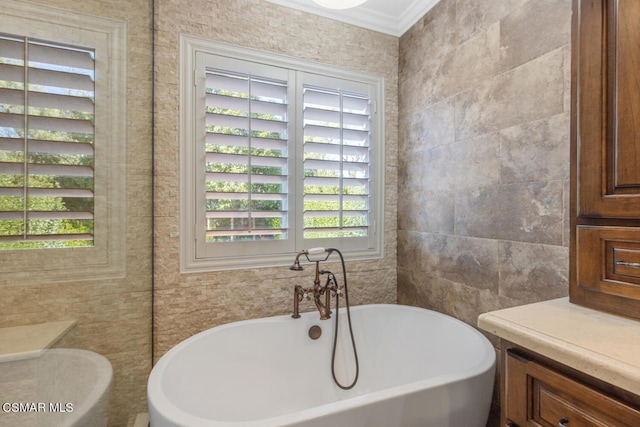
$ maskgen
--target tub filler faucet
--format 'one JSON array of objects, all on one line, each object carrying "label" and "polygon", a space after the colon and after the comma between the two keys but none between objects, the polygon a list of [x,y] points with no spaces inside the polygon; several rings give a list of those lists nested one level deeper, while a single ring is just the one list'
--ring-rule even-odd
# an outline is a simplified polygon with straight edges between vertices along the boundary
[{"label": "tub filler faucet", "polygon": [[[304,299],[310,299],[310,294],[313,293],[314,302],[320,314],[320,320],[326,320],[331,318],[330,302],[333,295],[336,299],[335,304],[336,310],[334,336],[331,361],[331,371],[334,382],[341,389],[348,390],[354,387],[358,381],[359,371],[359,365],[350,312],[348,292],[346,267],[344,258],[340,250],[333,248],[315,248],[304,250],[298,253],[293,264],[289,269],[302,272],[303,268],[300,263],[300,258],[303,254],[307,260],[316,264],[314,283],[312,287],[306,289],[300,285],[294,286],[294,299],[293,318],[300,318],[299,309],[299,303]],[[355,366],[355,376],[352,382],[348,384],[344,384],[337,378],[335,369],[336,351],[338,344],[340,309],[339,305],[341,295],[344,299],[349,333],[352,346]],[[325,270],[320,270],[319,266],[320,262],[325,262],[334,251],[339,256],[343,275],[343,285],[339,286],[336,277],[332,272]],[[320,275],[326,275],[327,279],[324,285],[321,285]],[[320,299],[324,295],[326,299],[324,305]],[[310,330],[310,337],[313,337]]]},{"label": "tub filler faucet", "polygon": [[[328,271],[320,270],[319,263],[327,260],[332,251],[331,249],[317,248],[308,250],[304,250],[298,253],[293,264],[290,269],[296,271],[304,270],[300,263],[300,256],[304,255],[309,262],[315,262],[316,266],[314,283],[311,288],[305,288],[300,285],[294,286],[294,304],[292,318],[299,318],[299,302],[306,298],[308,301],[312,293],[314,302],[320,314],[320,320],[326,320],[331,318],[331,310],[330,306],[331,300],[331,296],[339,295],[341,291],[333,274]],[[321,286],[320,275],[327,274],[327,280],[325,284]],[[322,296],[325,296],[325,302],[320,301]]]}]

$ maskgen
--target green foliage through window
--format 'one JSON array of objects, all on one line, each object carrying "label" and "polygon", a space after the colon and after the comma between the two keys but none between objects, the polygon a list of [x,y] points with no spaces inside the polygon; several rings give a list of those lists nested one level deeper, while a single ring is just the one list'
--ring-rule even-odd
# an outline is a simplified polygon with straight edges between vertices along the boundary
[{"label": "green foliage through window", "polygon": [[207,134],[206,155],[206,189],[207,241],[214,242],[237,241],[276,240],[286,238],[287,216],[287,158],[288,152],[287,101],[287,87],[285,82],[257,78],[247,75],[237,75],[215,70],[208,70],[207,79],[206,130]]},{"label": "green foliage through window", "polygon": [[94,230],[94,99],[95,95],[94,68],[95,55],[92,50],[33,40],[18,36],[0,35],[0,249],[54,248],[63,247],[92,246]]}]

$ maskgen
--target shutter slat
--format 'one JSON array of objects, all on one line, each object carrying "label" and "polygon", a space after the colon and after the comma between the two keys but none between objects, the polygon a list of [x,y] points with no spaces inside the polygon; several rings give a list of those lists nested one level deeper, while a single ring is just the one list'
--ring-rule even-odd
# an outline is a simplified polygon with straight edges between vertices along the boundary
[{"label": "shutter slat", "polygon": [[321,106],[324,108],[330,108],[338,110],[340,107],[340,101],[338,93],[332,93],[314,90],[313,89],[305,88],[304,93],[304,99],[305,105],[316,106]]},{"label": "shutter slat", "polygon": [[[93,213],[91,212],[56,211],[48,211],[44,212],[40,211],[29,211],[28,216],[29,220],[90,220],[94,218]],[[24,216],[23,211],[0,211],[0,220],[22,220]]]},{"label": "shutter slat", "polygon": [[[206,142],[207,144],[218,145],[223,145],[239,147],[249,147],[249,136],[214,133],[207,133]],[[288,140],[284,139],[269,138],[251,137],[251,146],[254,148],[281,150],[285,150],[288,145]]]},{"label": "shutter slat", "polygon": [[0,150],[5,151],[22,152],[24,149],[24,140],[15,138],[6,138],[0,137]]},{"label": "shutter slat", "polygon": [[251,92],[252,96],[258,97],[260,100],[265,98],[270,99],[285,100],[287,96],[287,85],[277,82],[258,81],[254,80],[251,85]]},{"label": "shutter slat", "polygon": [[305,160],[304,165],[305,169],[315,170],[316,169],[327,171],[342,171],[365,174],[365,176],[360,176],[360,178],[365,178],[369,170],[369,162],[344,162],[328,160]]},{"label": "shutter slat", "polygon": [[10,174],[19,175],[23,175],[24,173],[24,163],[0,162],[0,173],[3,174],[9,175]]},{"label": "shutter slat", "polygon": [[22,61],[24,58],[24,38],[11,38],[4,36],[0,36],[0,58],[4,58],[18,60]]},{"label": "shutter slat", "polygon": [[368,130],[369,126],[369,116],[364,114],[344,113],[341,115],[339,111],[328,110],[315,108],[305,108],[304,115],[305,119],[305,123],[321,125],[332,128],[339,128],[342,118],[342,125],[346,128],[360,130]]},{"label": "shutter slat", "polygon": [[32,197],[54,197],[77,198],[93,198],[94,196],[93,191],[86,189],[80,189],[40,188],[28,188],[28,194]]},{"label": "shutter slat", "polygon": [[[340,186],[340,178],[330,177],[305,177],[304,182],[305,187],[309,186],[332,187]],[[367,187],[370,180],[366,179],[343,178],[343,187]]]},{"label": "shutter slat", "polygon": [[262,236],[279,236],[287,232],[287,229],[277,228],[272,228],[268,229],[262,228],[253,228],[250,230],[226,229],[221,228],[216,230],[210,230],[206,231],[206,237],[230,237],[249,236],[253,236],[257,235]]},{"label": "shutter slat", "polygon": [[367,203],[369,199],[369,195],[349,195],[329,194],[321,193],[323,194],[311,193],[307,193],[305,196],[305,201],[314,201],[331,202],[335,203],[340,201],[341,199],[346,202],[354,202]]},{"label": "shutter slat", "polygon": [[[315,210],[313,211],[309,210],[304,212],[304,217],[307,218],[333,217],[336,217],[337,210]],[[365,217],[369,213],[365,210],[354,211],[346,210],[342,210],[342,215],[350,217]]]},{"label": "shutter slat", "polygon": [[[24,106],[24,90],[20,89],[6,88],[0,88],[0,104],[7,104],[15,106]],[[4,114],[2,111],[0,114]],[[0,72],[0,76],[2,75]]]},{"label": "shutter slat", "polygon": [[36,242],[59,241],[73,242],[82,241],[93,242],[93,234],[79,233],[77,234],[50,234],[42,235],[38,234],[26,235],[0,235],[0,242],[13,242],[17,241]]},{"label": "shutter slat", "polygon": [[[339,128],[333,127],[314,125],[305,125],[305,137],[314,137],[331,139],[339,141],[341,136]],[[362,145],[368,142],[369,138],[369,131],[365,130],[347,129],[343,129],[343,135],[342,135],[344,143],[347,144],[350,142],[354,145]]]},{"label": "shutter slat", "polygon": [[[55,141],[49,141],[33,139],[28,139],[28,147],[29,153],[51,154],[64,155],[71,155],[92,156],[94,152],[93,145],[90,143]],[[23,151],[24,147],[24,140],[15,138],[0,138],[0,150],[7,151]]]},{"label": "shutter slat", "polygon": [[31,139],[28,142],[29,153],[65,155],[92,156],[94,155],[94,149],[92,143],[55,141],[47,141]]},{"label": "shutter slat", "polygon": [[48,211],[44,212],[34,211],[29,211],[29,219],[32,220],[89,220],[94,218],[93,213],[91,212],[69,211]]},{"label": "shutter slat", "polygon": [[53,108],[67,111],[84,112],[93,112],[94,104],[89,97],[71,96],[64,94],[53,94],[41,92],[37,92],[29,91],[29,107]]},{"label": "shutter slat", "polygon": [[229,75],[224,75],[209,71],[206,75],[206,87],[218,90],[240,93],[245,95],[248,94],[248,79]]},{"label": "shutter slat", "polygon": [[355,226],[351,227],[304,227],[304,238],[314,238],[330,236],[333,237],[343,237],[366,236],[368,232],[368,228],[369,227],[365,226],[359,227]]},{"label": "shutter slat", "polygon": [[60,176],[61,177],[93,177],[93,168],[87,166],[69,165],[43,164],[29,164],[29,174],[32,175]]},{"label": "shutter slat", "polygon": [[0,196],[15,197],[23,197],[24,195],[24,191],[25,191],[23,186],[19,186],[21,187],[0,187]]},{"label": "shutter slat", "polygon": [[[208,93],[207,95],[207,105],[215,105],[215,108],[226,109],[248,113],[250,104],[250,99],[220,94]],[[272,115],[279,118],[286,116],[287,109],[287,105],[282,103],[257,100],[251,100],[251,112],[254,114],[263,114]]]},{"label": "shutter slat", "polygon": [[360,114],[370,116],[370,100],[366,97],[358,97],[346,95],[343,98],[343,106],[344,110],[350,113],[356,114]]},{"label": "shutter slat", "polygon": [[[32,197],[55,197],[78,198],[93,198],[93,191],[86,189],[72,189],[50,188],[27,188],[28,194]],[[24,187],[0,187],[0,196],[23,197],[25,191]]]},{"label": "shutter slat", "polygon": [[225,114],[213,113],[207,113],[205,117],[207,126],[214,126],[228,128],[249,129],[250,118],[245,116],[238,116]]},{"label": "shutter slat", "polygon": [[29,61],[34,62],[56,65],[60,66],[77,68],[87,70],[94,70],[94,61],[92,54],[89,50],[83,50],[75,48],[68,48],[35,42],[31,42],[29,48]]},{"label": "shutter slat", "polygon": [[53,87],[67,89],[72,89],[90,92],[94,91],[95,83],[90,77],[86,75],[68,72],[34,68],[30,68],[28,73],[29,79],[28,83],[31,85],[33,91],[33,85],[39,85],[47,87]]},{"label": "shutter slat", "polygon": [[359,160],[369,162],[369,146],[355,146],[343,145],[342,148],[339,144],[321,143],[306,141],[304,145],[305,149],[305,153],[314,154],[326,154],[339,156],[341,149],[345,158],[351,157],[361,159]]},{"label": "shutter slat", "polygon": [[78,133],[93,134],[94,130],[93,124],[88,120],[53,117],[31,116],[30,114],[29,119],[29,125],[30,129],[50,131],[57,131]]},{"label": "shutter slat", "polygon": [[[224,192],[206,192],[206,199],[221,200],[246,200],[248,197],[246,193]],[[265,201],[286,201],[287,197],[287,193],[253,193],[252,196],[252,200]]]},{"label": "shutter slat", "polygon": [[212,113],[206,113],[206,125],[241,129],[250,129],[254,132],[259,131],[284,133],[287,129],[287,123],[283,121],[259,119],[246,117]]},{"label": "shutter slat", "polygon": [[24,115],[20,114],[8,113],[0,113],[0,128],[4,127],[7,128],[12,128],[18,130],[24,130]]},{"label": "shutter slat", "polygon": [[210,219],[215,218],[278,218],[282,218],[286,215],[286,211],[251,211],[253,212],[245,211],[224,211],[212,211],[206,212],[206,218]]},{"label": "shutter slat", "polygon": [[[248,182],[248,178],[247,174],[222,173],[220,172],[207,172],[206,177],[207,181],[212,182]],[[252,175],[252,183],[256,184],[279,184],[283,185],[286,184],[287,176],[281,175]]]},{"label": "shutter slat", "polygon": [[21,85],[24,83],[24,68],[25,67],[11,64],[0,63],[0,81],[6,81],[18,83]]},{"label": "shutter slat", "polygon": [[251,165],[256,166],[285,167],[287,164],[287,159],[279,157],[259,156],[252,156],[231,154],[211,153],[206,154],[206,163],[224,163],[240,165],[248,165],[249,159],[251,157]]}]

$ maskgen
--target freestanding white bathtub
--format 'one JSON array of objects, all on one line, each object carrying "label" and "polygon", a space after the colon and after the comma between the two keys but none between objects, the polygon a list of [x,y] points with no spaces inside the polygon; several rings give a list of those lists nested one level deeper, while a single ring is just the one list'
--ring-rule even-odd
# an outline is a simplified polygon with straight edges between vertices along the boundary
[{"label": "freestanding white bathtub", "polygon": [[[152,370],[148,383],[148,402],[151,427],[183,426],[240,427],[290,426],[387,427],[423,426],[452,427],[485,427],[492,397],[495,362],[494,348],[482,334],[466,324],[451,317],[425,309],[399,305],[364,305],[350,308],[360,368],[358,383],[350,390],[341,390],[332,380],[331,365],[335,312],[331,320],[320,321],[318,312],[303,313],[300,319],[284,316],[237,322],[216,327],[193,336],[177,345],[163,356]],[[340,314],[339,349],[336,359],[337,378],[349,384],[355,375],[346,314],[341,308]],[[321,326],[322,334],[317,340],[310,339],[308,330],[315,325]]]}]

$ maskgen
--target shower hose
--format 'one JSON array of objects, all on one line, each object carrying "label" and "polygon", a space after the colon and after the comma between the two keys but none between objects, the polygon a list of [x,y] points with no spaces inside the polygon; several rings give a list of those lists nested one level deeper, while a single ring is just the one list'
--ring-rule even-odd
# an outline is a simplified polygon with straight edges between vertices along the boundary
[{"label": "shower hose", "polygon": [[[335,371],[335,362],[338,333],[339,323],[339,299],[340,293],[336,291],[336,313],[335,330],[332,353],[331,367],[333,379],[337,386],[344,390],[348,390],[354,387],[358,381],[359,371],[359,365],[355,341],[352,327],[348,294],[347,277],[345,263],[342,253],[338,249],[330,248],[326,252],[336,252],[340,257],[343,274],[344,288],[344,296],[350,336],[354,355],[356,372],[355,373],[355,377],[352,383],[348,385],[344,385],[337,379]],[[339,288],[334,274],[330,272],[325,273],[329,273],[328,280],[332,280],[336,281],[336,287]]]}]

